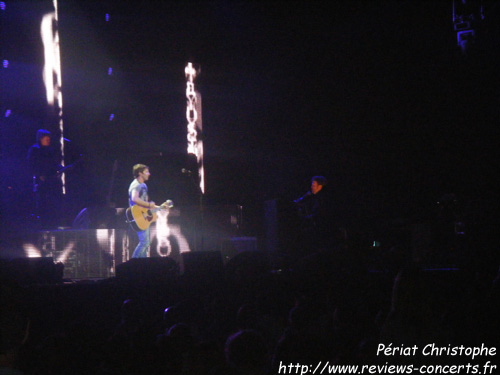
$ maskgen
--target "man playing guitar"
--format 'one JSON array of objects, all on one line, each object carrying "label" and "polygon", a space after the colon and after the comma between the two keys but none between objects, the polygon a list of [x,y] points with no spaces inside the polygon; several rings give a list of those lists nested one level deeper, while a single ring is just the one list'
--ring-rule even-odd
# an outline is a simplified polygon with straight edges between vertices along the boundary
[{"label": "man playing guitar", "polygon": [[[149,201],[148,190],[146,183],[149,179],[150,175],[149,167],[143,164],[137,164],[133,166],[133,174],[135,178],[130,185],[129,190],[129,201],[130,209],[138,205],[141,209],[136,211],[140,213],[144,211],[152,212],[172,206],[171,200],[166,202],[160,206],[157,206],[154,201]],[[143,220],[143,223],[136,223],[137,220],[129,220],[133,226],[138,236],[139,242],[132,255],[132,258],[144,258],[148,256],[148,251],[150,244],[150,222],[154,221],[154,218],[148,216],[148,220]]]}]

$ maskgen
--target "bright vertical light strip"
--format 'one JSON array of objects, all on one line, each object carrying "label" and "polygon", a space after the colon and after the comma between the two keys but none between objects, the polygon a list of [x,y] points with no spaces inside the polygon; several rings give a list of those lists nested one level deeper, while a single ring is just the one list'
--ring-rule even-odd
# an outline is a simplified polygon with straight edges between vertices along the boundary
[{"label": "bright vertical light strip", "polygon": [[54,13],[49,13],[43,16],[41,24],[41,35],[44,48],[44,60],[43,79],[45,84],[47,104],[50,106],[54,105],[56,97],[54,87],[54,67],[55,65],[54,42],[52,27],[55,16]]},{"label": "bright vertical light strip", "polygon": [[[200,178],[200,188],[203,194],[205,189],[204,179],[204,175],[203,144],[203,140],[199,136],[196,145],[196,153],[198,164],[198,171]],[[196,90],[196,102],[195,106],[197,114],[196,128],[202,133],[202,99],[200,93]]]},{"label": "bright vertical light strip", "polygon": [[[63,108],[62,91],[62,81],[59,38],[58,27],[58,0],[53,0],[53,3],[55,11],[47,14],[42,18],[41,27],[41,36],[44,47],[44,54],[45,60],[43,73],[43,77],[46,89],[47,104],[52,107],[56,107],[58,112],[57,115],[60,132],[61,164],[64,168],[65,163],[64,140]],[[64,172],[61,177],[62,181],[62,192],[66,195],[65,176]]]},{"label": "bright vertical light strip", "polygon": [[201,109],[201,96],[195,89],[194,82],[197,72],[190,61],[185,68],[186,84],[187,82],[186,93],[187,101],[186,116],[188,124],[187,125],[187,135],[188,145],[187,152],[196,156],[198,167],[198,172],[200,179],[200,188],[202,193],[205,193],[204,178],[203,155],[203,147],[202,140],[198,138],[198,131],[202,132]]}]

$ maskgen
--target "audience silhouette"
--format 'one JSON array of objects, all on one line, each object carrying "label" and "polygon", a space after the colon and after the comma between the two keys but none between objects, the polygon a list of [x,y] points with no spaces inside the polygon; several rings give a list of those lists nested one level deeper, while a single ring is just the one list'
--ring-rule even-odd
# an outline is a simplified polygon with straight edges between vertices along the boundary
[{"label": "audience silhouette", "polygon": [[[375,364],[388,361],[376,356],[377,345],[381,343],[421,347],[430,343],[459,345],[496,344],[499,321],[499,275],[485,275],[478,270],[427,270],[422,265],[406,262],[396,275],[389,269],[370,269],[364,260],[357,262],[352,256],[342,258],[341,252],[311,255],[291,269],[276,271],[265,260],[265,254],[242,254],[226,268],[224,282],[205,288],[192,287],[192,280],[185,284],[182,278],[158,278],[156,283],[148,283],[143,293],[118,279],[67,285],[35,285],[23,287],[10,280],[3,280],[1,300],[1,373],[32,375],[59,374],[191,374],[195,375],[230,374],[261,375],[278,373],[290,364],[312,364],[327,361],[331,364]],[[391,363],[429,364],[429,359],[418,356],[408,357],[390,357]]]}]

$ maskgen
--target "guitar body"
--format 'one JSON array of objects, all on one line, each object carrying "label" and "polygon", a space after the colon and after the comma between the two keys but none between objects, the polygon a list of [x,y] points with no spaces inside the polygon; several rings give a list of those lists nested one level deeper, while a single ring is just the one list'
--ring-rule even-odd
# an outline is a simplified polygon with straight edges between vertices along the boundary
[{"label": "guitar body", "polygon": [[173,204],[171,201],[167,201],[158,208],[154,209],[151,209],[137,205],[127,208],[126,212],[126,216],[127,220],[132,226],[135,231],[140,231],[145,230],[153,223],[157,220],[157,216],[156,212],[161,209],[173,208]]},{"label": "guitar body", "polygon": [[127,219],[132,225],[135,231],[141,231],[147,229],[151,224],[157,220],[157,214],[153,210],[137,205],[133,205],[135,206],[129,207],[126,211]]}]

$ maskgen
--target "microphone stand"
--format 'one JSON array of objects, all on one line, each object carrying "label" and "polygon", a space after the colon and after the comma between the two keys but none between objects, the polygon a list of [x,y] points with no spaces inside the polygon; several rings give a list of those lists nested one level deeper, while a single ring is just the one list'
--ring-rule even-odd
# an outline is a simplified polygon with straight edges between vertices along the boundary
[{"label": "microphone stand", "polygon": [[31,220],[31,224],[34,225],[37,230],[41,230],[40,211],[40,202],[39,181],[38,183],[37,178],[34,174],[32,178],[33,179],[32,186],[33,199],[32,202],[33,203],[32,212],[30,215]]}]

